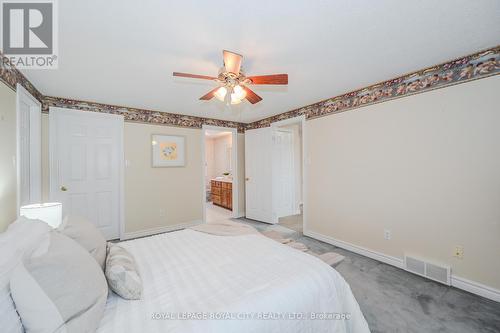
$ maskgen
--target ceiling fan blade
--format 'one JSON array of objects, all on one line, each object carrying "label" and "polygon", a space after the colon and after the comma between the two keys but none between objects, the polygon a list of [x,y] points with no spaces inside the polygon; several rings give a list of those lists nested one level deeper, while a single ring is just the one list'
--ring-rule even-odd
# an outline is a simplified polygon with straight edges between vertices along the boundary
[{"label": "ceiling fan blade", "polygon": [[273,75],[251,76],[246,78],[251,80],[253,84],[259,85],[260,84],[282,85],[287,85],[288,83],[288,74],[275,74]]},{"label": "ceiling fan blade", "polygon": [[251,104],[255,104],[261,101],[263,99],[255,93],[250,89],[247,87],[243,87],[246,93],[246,97],[245,97]]},{"label": "ceiling fan blade", "polygon": [[213,98],[214,97],[214,93],[221,87],[217,87],[215,88],[206,94],[199,98],[199,100],[209,100]]},{"label": "ceiling fan blade", "polygon": [[224,64],[225,67],[227,72],[230,72],[238,75],[240,72],[241,64],[243,56],[233,52],[225,50],[223,50],[223,54]]},{"label": "ceiling fan blade", "polygon": [[209,80],[213,80],[217,79],[216,77],[201,75],[191,74],[187,73],[173,72],[173,76],[183,77],[190,78],[202,79]]}]

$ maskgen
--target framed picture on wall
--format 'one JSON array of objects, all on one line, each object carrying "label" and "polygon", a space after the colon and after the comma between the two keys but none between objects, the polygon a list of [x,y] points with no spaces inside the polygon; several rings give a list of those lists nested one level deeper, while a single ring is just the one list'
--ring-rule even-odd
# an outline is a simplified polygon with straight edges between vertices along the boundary
[{"label": "framed picture on wall", "polygon": [[183,136],[166,135],[158,134],[153,134],[151,139],[152,155],[152,167],[184,167],[186,162],[185,155],[186,148],[185,145],[185,137]]}]

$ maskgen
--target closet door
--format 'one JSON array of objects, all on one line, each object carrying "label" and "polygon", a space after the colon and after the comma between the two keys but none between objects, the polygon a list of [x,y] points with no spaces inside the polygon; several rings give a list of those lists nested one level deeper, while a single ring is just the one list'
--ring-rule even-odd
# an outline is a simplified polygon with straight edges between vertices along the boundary
[{"label": "closet door", "polygon": [[63,216],[69,214],[83,216],[96,225],[107,239],[116,239],[120,237],[120,226],[122,215],[123,167],[124,162],[123,149],[123,116],[56,108],[51,108],[50,112],[51,186],[51,199],[63,203]]},{"label": "closet door", "polygon": [[245,148],[246,200],[246,217],[251,219],[274,224],[277,220],[273,213],[272,198],[272,129],[268,127],[259,129],[247,130],[245,133]]}]

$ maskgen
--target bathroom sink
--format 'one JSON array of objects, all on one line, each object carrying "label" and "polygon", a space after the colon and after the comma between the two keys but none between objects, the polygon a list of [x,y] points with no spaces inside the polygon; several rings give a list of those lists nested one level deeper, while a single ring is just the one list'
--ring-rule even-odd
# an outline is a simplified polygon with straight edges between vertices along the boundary
[{"label": "bathroom sink", "polygon": [[231,178],[233,177],[229,177],[219,176],[215,178],[215,180],[222,181],[231,181],[231,183],[233,179]]}]

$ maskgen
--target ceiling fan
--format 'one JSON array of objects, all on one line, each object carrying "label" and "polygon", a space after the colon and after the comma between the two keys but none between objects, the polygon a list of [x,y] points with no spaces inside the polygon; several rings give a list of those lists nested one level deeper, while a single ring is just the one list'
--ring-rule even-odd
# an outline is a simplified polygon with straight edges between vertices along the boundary
[{"label": "ceiling fan", "polygon": [[223,56],[224,64],[221,68],[217,77],[184,73],[173,72],[173,76],[211,80],[216,82],[220,85],[201,97],[200,100],[209,100],[214,97],[228,104],[237,104],[241,103],[243,99],[247,99],[250,103],[255,104],[263,99],[259,96],[248,87],[250,85],[288,85],[288,74],[281,74],[254,76],[246,76],[241,67],[243,56],[239,54],[225,50],[223,50]]}]

